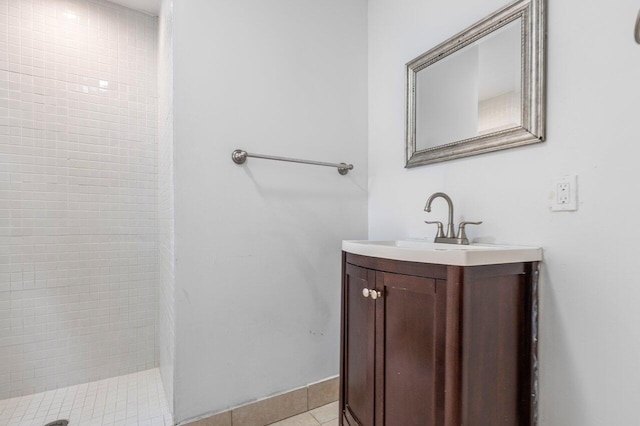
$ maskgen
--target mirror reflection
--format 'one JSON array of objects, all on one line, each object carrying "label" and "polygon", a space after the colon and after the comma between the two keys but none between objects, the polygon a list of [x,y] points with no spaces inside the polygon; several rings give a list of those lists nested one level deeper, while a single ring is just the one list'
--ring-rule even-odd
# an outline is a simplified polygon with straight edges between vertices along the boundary
[{"label": "mirror reflection", "polygon": [[449,56],[422,69],[416,74],[416,120],[415,124],[416,152],[504,130],[522,126],[522,18],[519,18],[457,51]]}]

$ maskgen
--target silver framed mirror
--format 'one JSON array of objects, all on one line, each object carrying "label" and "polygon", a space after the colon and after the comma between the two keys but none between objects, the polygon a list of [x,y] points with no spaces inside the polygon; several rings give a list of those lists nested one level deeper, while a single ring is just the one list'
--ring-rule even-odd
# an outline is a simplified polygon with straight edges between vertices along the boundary
[{"label": "silver framed mirror", "polygon": [[406,127],[406,167],[408,168],[545,141],[545,54],[546,36],[544,0],[520,0],[508,5],[423,54],[406,64],[407,92]]}]

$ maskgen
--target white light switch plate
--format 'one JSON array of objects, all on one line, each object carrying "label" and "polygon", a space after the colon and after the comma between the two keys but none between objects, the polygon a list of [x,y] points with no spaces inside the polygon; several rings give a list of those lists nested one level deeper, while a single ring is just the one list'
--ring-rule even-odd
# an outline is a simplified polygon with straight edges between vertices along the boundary
[{"label": "white light switch plate", "polygon": [[577,175],[568,175],[554,178],[552,184],[550,196],[551,211],[577,211]]}]

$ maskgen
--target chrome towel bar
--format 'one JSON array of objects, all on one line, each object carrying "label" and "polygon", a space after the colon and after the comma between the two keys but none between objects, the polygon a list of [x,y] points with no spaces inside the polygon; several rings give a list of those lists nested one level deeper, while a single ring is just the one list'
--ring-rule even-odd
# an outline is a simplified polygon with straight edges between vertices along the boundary
[{"label": "chrome towel bar", "polygon": [[259,158],[264,159],[279,161],[298,163],[322,166],[333,167],[337,168],[339,173],[342,175],[346,175],[349,170],[353,170],[354,166],[352,164],[340,163],[331,163],[297,159],[266,155],[249,153],[241,149],[237,149],[232,152],[232,160],[237,164],[242,164],[246,162],[247,157]]}]

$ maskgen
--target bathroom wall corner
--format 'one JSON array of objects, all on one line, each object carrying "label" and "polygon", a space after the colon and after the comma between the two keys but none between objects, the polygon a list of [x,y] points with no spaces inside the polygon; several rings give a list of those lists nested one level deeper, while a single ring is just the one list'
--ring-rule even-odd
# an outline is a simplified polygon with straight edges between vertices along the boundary
[{"label": "bathroom wall corner", "polygon": [[163,0],[158,20],[158,204],[158,263],[159,267],[158,334],[159,367],[166,396],[172,413],[174,409],[175,342],[175,271],[174,182],[174,142],[173,109],[173,0]]}]

